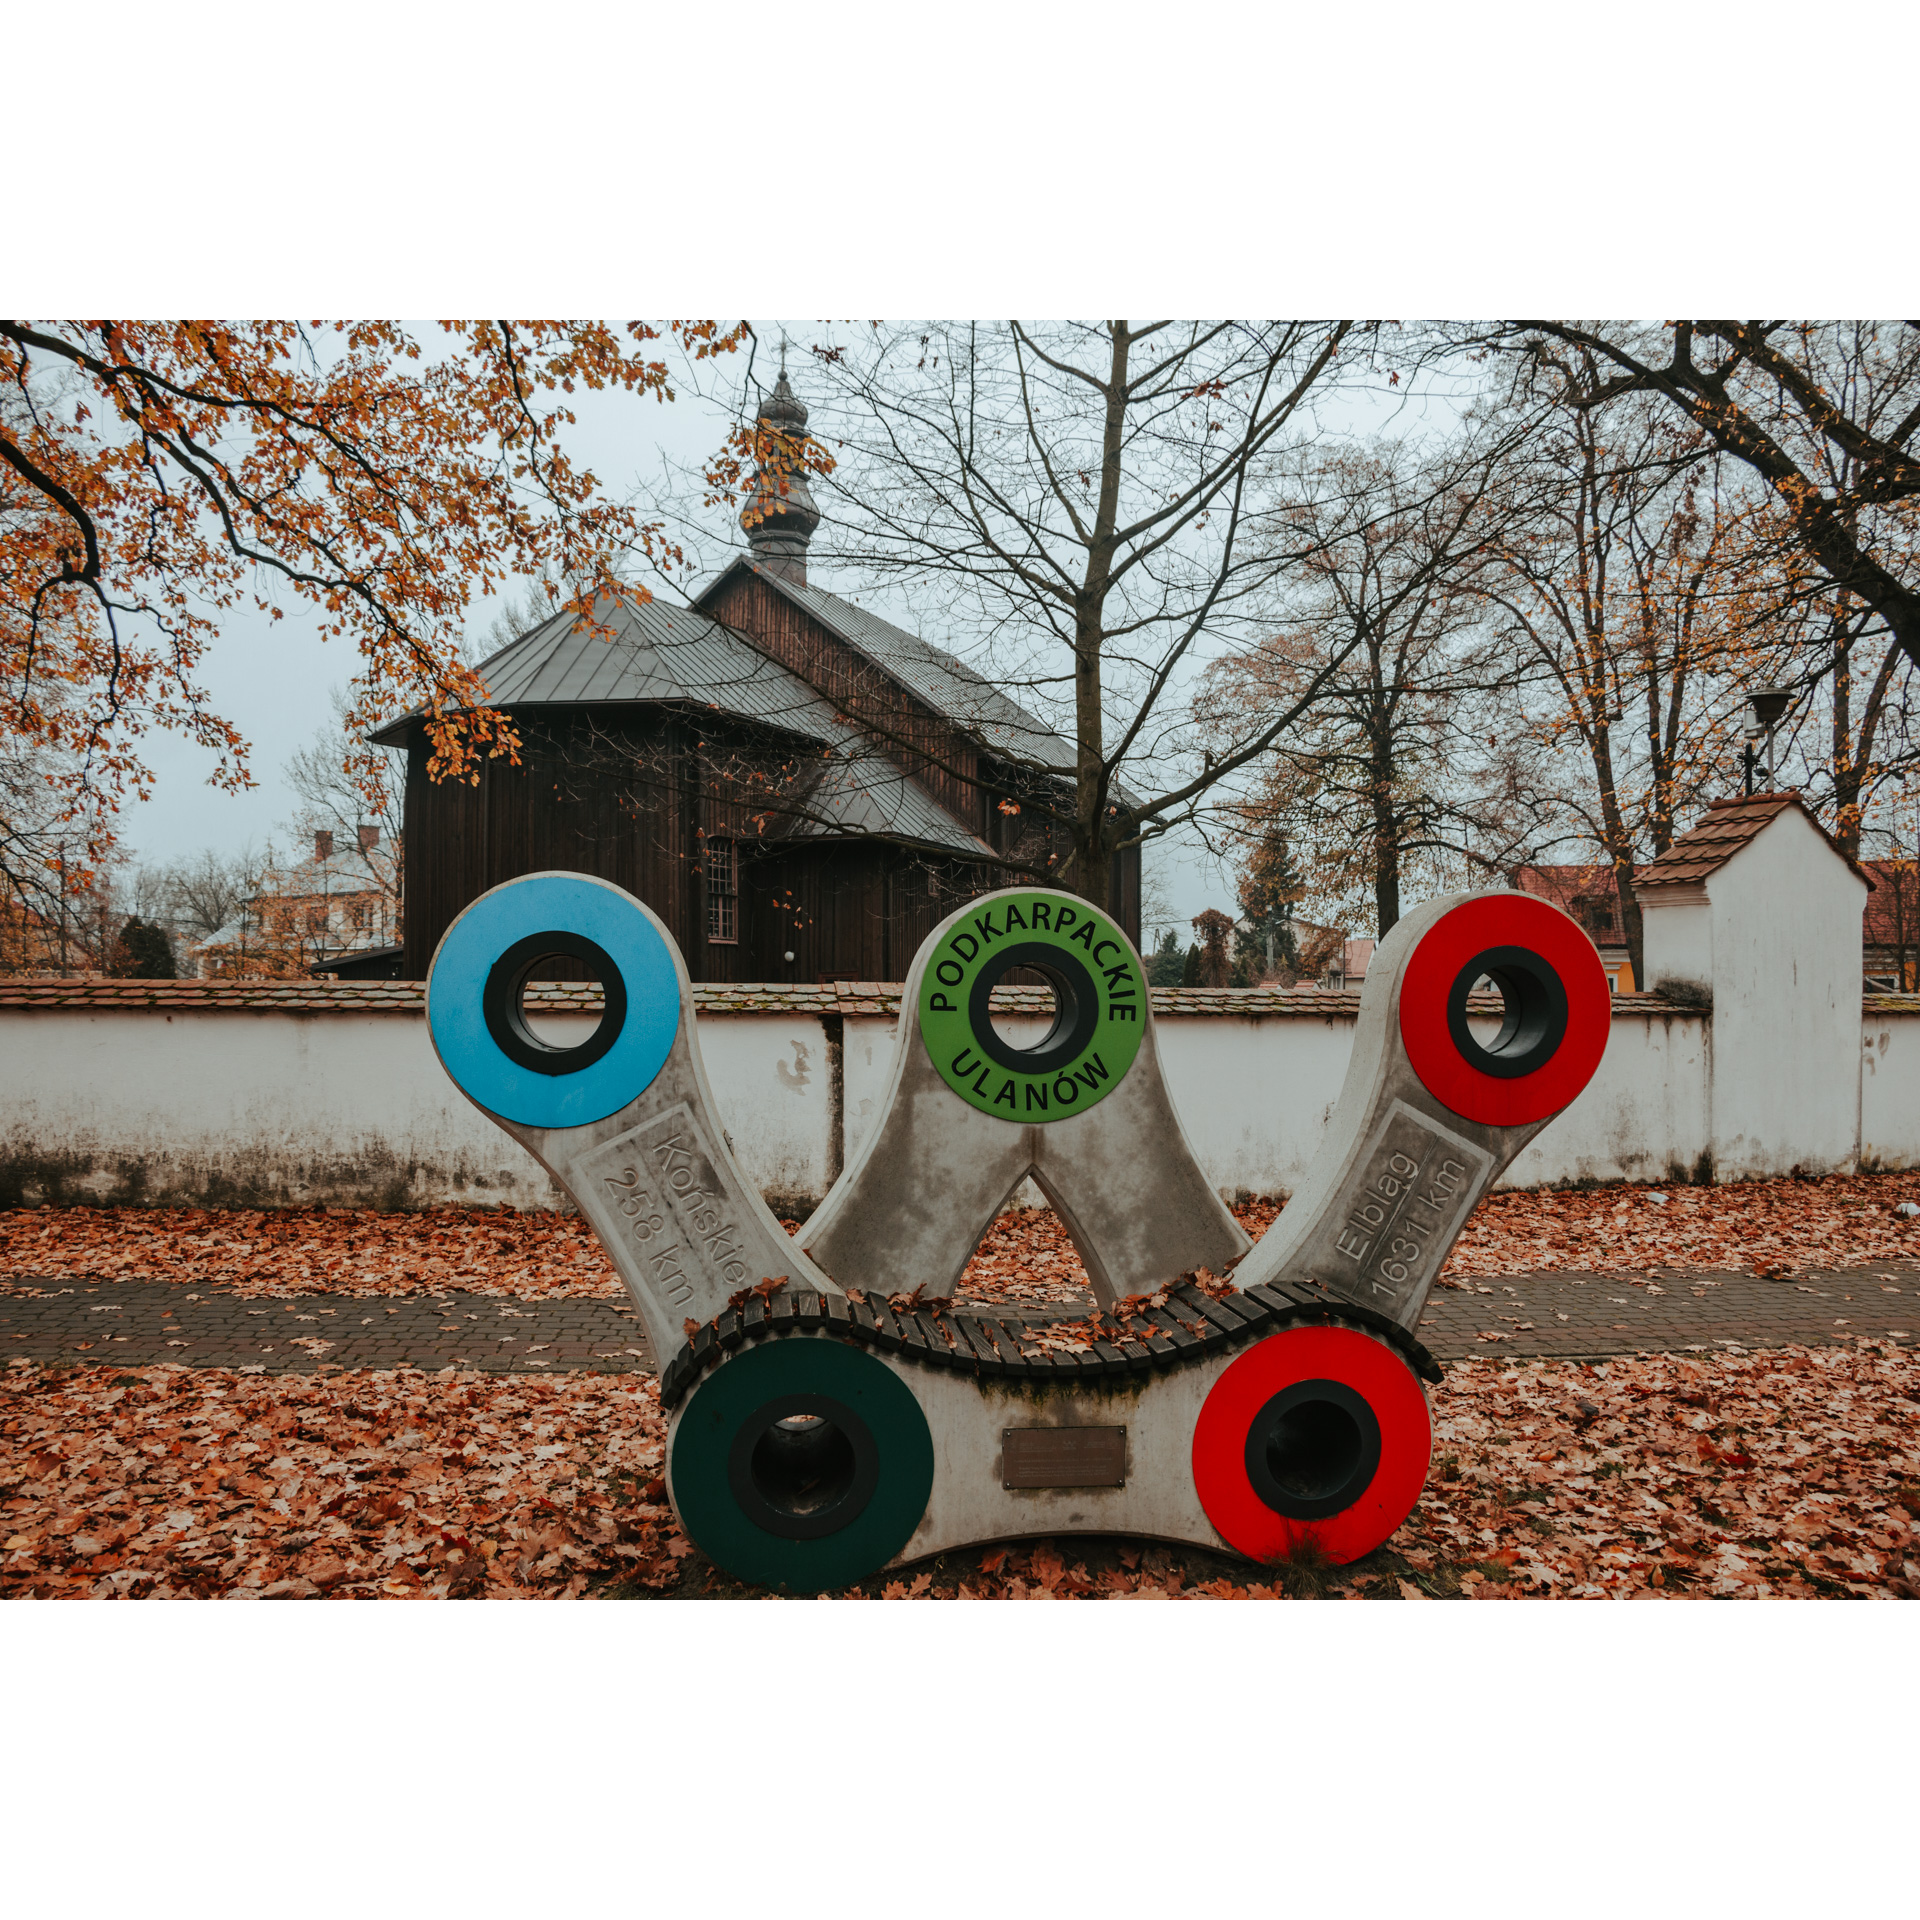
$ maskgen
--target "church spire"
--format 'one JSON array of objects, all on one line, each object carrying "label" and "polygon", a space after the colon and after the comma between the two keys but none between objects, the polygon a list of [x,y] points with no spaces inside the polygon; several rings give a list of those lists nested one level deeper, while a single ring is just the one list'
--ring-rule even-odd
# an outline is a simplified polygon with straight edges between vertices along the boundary
[{"label": "church spire", "polygon": [[[804,470],[797,465],[782,474],[769,473],[764,467],[756,473],[749,505],[741,514],[752,558],[766,570],[799,586],[807,583],[807,548],[822,517],[811,496]],[[807,409],[795,398],[785,368],[786,343],[782,339],[780,372],[772,392],[763,399],[756,415],[762,430],[776,434],[790,447],[790,457],[796,460],[806,439]]]}]

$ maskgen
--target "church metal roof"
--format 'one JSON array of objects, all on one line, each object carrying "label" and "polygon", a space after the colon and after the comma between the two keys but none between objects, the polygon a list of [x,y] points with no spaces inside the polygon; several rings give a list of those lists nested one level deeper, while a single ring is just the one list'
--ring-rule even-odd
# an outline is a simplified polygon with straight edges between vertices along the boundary
[{"label": "church metal roof", "polygon": [[[603,600],[596,612],[612,637],[562,610],[479,664],[491,705],[508,708],[541,705],[672,703],[712,708],[826,744],[841,745],[858,731],[808,684],[703,612],[660,604]],[[421,716],[417,709],[372,734],[377,745],[402,746],[408,723]]]},{"label": "church metal roof", "polygon": [[[936,712],[955,723],[986,746],[1012,760],[1070,776],[1076,767],[1074,746],[958,658],[824,588],[792,581],[773,569],[744,558],[734,564],[750,569],[832,632],[887,672]],[[724,572],[699,597],[708,600],[727,576]]]},{"label": "church metal roof", "polygon": [[[798,839],[877,835],[975,859],[992,852],[807,683],[703,612],[660,604],[603,601],[598,611],[612,638],[563,611],[513,641],[478,667],[494,707],[519,708],[547,705],[670,704],[743,718],[813,742],[831,750],[803,803],[808,813],[794,818],[781,837]],[[418,709],[371,735],[378,745],[401,746]]]},{"label": "church metal roof", "polygon": [[992,848],[968,831],[892,761],[876,750],[859,755],[829,759],[805,799],[806,815],[796,815],[782,837],[791,839],[834,838],[843,835],[875,835],[918,843],[971,858],[992,857]]}]

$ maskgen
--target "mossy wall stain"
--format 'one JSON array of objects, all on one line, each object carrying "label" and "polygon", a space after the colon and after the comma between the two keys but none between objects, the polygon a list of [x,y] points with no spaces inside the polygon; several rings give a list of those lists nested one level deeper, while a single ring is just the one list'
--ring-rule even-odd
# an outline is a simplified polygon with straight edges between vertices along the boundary
[{"label": "mossy wall stain", "polygon": [[428,1163],[404,1156],[382,1142],[368,1142],[352,1154],[301,1158],[264,1149],[216,1154],[133,1154],[71,1150],[48,1152],[18,1141],[0,1145],[0,1209],[71,1206],[239,1209],[297,1208],[328,1204],[394,1212],[445,1204],[510,1205],[571,1211],[571,1203],[543,1173],[536,1182],[516,1169]]}]

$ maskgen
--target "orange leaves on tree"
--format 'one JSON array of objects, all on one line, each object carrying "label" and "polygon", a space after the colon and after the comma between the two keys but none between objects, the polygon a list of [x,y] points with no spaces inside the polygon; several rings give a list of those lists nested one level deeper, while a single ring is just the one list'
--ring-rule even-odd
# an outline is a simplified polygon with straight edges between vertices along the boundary
[{"label": "orange leaves on tree", "polygon": [[[410,705],[428,715],[436,777],[471,775],[478,757],[516,752],[511,721],[480,706],[486,690],[461,655],[468,603],[518,576],[559,580],[576,611],[620,586],[616,567],[630,555],[671,561],[675,550],[567,452],[574,393],[614,389],[665,401],[672,392],[655,328],[558,321],[449,322],[424,342],[393,321],[333,322],[0,321],[0,741],[55,756],[69,819],[85,819],[100,850],[118,797],[149,778],[133,742],[153,726],[182,732],[216,753],[219,783],[248,785],[245,741],[210,708],[198,674],[222,614],[247,602],[276,619],[288,594],[315,608],[323,635],[352,640],[362,656],[348,721],[355,731]],[[680,348],[696,360],[734,349],[743,332],[702,321],[673,324]]]}]

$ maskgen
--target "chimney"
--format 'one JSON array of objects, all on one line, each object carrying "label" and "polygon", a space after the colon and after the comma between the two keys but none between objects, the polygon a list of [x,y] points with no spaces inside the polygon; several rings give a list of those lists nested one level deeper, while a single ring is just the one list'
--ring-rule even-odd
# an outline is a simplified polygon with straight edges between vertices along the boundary
[{"label": "chimney", "polygon": [[368,854],[378,847],[381,835],[379,826],[361,825],[358,829],[359,850],[363,855]]},{"label": "chimney", "polygon": [[334,849],[334,834],[329,830],[316,830],[314,837],[314,858],[317,863],[323,863],[331,859]]}]

